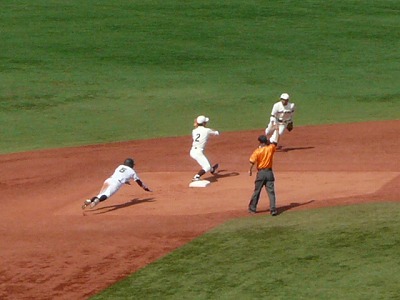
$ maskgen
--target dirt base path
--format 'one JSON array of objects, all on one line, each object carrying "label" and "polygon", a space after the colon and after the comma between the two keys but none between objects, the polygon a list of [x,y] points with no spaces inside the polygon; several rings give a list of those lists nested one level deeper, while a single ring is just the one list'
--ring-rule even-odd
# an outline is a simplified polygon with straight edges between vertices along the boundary
[{"label": "dirt base path", "polygon": [[[212,182],[208,188],[188,188],[189,181],[199,168],[188,154],[191,142],[190,137],[127,142],[104,145],[13,154],[0,156],[0,187],[1,191],[0,228],[0,299],[85,299],[225,221],[237,217],[248,217],[247,205],[252,192],[254,176],[248,177],[248,158],[257,145],[257,138],[262,131],[223,133],[209,142],[207,153],[212,162],[220,162],[220,173],[216,176],[203,176]],[[400,201],[399,141],[400,121],[388,121],[338,125],[299,127],[281,137],[283,148],[276,154],[274,168],[277,180],[276,185],[279,212],[283,214],[286,210],[307,209],[318,207],[376,201]],[[153,189],[154,193],[147,193],[135,185],[125,186],[112,198],[83,214],[81,206],[84,199],[97,194],[103,182],[120,162],[132,155],[137,162],[136,169],[142,180]],[[264,191],[259,206],[259,213],[269,219],[267,197]]]}]

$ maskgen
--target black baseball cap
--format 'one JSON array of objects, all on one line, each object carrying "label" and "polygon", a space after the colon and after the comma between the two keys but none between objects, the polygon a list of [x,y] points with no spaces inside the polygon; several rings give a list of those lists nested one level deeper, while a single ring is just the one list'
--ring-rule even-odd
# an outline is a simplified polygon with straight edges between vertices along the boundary
[{"label": "black baseball cap", "polygon": [[268,142],[268,140],[266,136],[265,135],[261,135],[258,137],[258,141],[261,143],[267,144]]}]

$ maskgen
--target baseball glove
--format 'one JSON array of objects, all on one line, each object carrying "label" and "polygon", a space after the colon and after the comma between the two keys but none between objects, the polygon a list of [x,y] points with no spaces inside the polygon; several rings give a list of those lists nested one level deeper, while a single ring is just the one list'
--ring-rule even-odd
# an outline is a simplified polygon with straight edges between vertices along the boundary
[{"label": "baseball glove", "polygon": [[289,132],[293,130],[294,127],[293,122],[289,122],[287,125],[287,129]]}]

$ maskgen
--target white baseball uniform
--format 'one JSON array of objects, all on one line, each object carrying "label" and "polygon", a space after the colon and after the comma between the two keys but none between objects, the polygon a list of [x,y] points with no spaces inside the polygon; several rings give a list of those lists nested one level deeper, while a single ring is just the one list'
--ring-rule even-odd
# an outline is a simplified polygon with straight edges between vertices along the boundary
[{"label": "white baseball uniform", "polygon": [[128,166],[124,165],[119,165],[115,170],[113,174],[109,178],[105,180],[100,192],[99,193],[97,197],[99,199],[102,195],[106,195],[107,197],[108,198],[114,194],[121,188],[123,184],[128,183],[129,183],[132,178],[135,181],[140,180],[140,179],[134,169],[133,169]]},{"label": "white baseball uniform", "polygon": [[204,171],[207,172],[211,170],[211,165],[208,159],[204,153],[208,139],[210,135],[215,135],[215,136],[219,135],[219,132],[203,126],[199,125],[197,128],[193,129],[192,134],[192,140],[193,138],[192,146],[190,151],[190,155],[193,159],[197,161]]},{"label": "white baseball uniform", "polygon": [[265,133],[267,136],[273,131],[273,135],[269,138],[271,143],[276,143],[277,141],[276,131],[272,130],[274,125],[277,124],[279,125],[279,135],[282,136],[287,126],[287,124],[293,121],[295,110],[295,104],[288,101],[287,105],[283,105],[282,101],[274,103],[271,113],[270,121],[266,129],[265,128]]}]

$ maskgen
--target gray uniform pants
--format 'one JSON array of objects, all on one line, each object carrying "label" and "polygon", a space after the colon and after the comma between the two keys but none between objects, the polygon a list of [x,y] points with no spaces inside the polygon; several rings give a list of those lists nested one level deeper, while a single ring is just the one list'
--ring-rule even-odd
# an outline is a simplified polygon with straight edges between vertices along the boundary
[{"label": "gray uniform pants", "polygon": [[270,211],[276,210],[276,201],[274,185],[275,178],[272,169],[263,169],[258,171],[255,181],[254,191],[249,204],[249,210],[256,212],[256,210],[260,195],[260,194],[264,185],[269,198],[270,204]]}]

